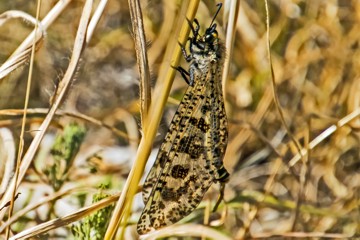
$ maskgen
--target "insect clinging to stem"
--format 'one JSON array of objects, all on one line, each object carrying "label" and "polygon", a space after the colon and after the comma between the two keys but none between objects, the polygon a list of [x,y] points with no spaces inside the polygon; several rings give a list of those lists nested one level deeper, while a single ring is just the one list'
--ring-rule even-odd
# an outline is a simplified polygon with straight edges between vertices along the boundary
[{"label": "insect clinging to stem", "polygon": [[144,234],[152,230],[173,224],[191,213],[199,204],[212,183],[217,182],[221,183],[221,195],[214,208],[217,207],[223,196],[224,185],[229,178],[229,174],[222,163],[228,140],[227,120],[225,112],[221,81],[223,65],[225,56],[225,48],[218,37],[217,26],[214,22],[223,4],[219,3],[217,11],[203,36],[199,34],[200,26],[198,20],[194,19],[195,27],[189,22],[193,36],[188,39],[190,53],[181,45],[182,52],[186,61],[190,63],[188,72],[183,67],[175,67],[183,77],[188,85],[186,92],[172,120],[164,140],[161,145],[154,164],[145,181],[142,194],[145,205],[137,226],[138,234]]}]

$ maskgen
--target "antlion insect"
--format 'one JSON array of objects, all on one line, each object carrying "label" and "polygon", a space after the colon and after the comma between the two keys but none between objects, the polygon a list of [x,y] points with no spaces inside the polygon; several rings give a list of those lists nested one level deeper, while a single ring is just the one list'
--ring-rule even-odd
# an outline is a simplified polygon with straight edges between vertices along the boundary
[{"label": "antlion insect", "polygon": [[215,207],[219,204],[223,196],[224,183],[228,180],[229,174],[224,167],[222,161],[226,149],[228,136],[227,123],[222,93],[221,81],[225,49],[219,38],[214,21],[223,4],[219,3],[217,11],[210,25],[203,36],[199,34],[200,26],[195,18],[195,29],[189,21],[193,35],[190,39],[190,54],[181,46],[183,54],[187,62],[190,62],[189,73],[181,67],[176,67],[189,86],[173,118],[168,131],[159,151],[155,162],[143,186],[143,198],[145,205],[137,226],[138,234],[144,234],[152,230],[173,224],[189,214],[198,206],[209,187],[215,182],[221,182],[221,192],[219,200]]}]

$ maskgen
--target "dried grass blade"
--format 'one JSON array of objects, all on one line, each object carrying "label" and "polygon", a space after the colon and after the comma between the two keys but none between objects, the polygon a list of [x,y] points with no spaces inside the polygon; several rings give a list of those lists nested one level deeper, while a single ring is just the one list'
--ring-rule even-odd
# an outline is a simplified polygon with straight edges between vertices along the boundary
[{"label": "dried grass blade", "polygon": [[147,52],[146,43],[146,39],[143,22],[143,19],[139,0],[129,0],[128,3],[129,3],[130,13],[132,25],[133,35],[135,44],[135,48],[140,78],[140,106],[141,124],[143,132],[146,133],[147,127],[145,123],[145,119],[147,118],[150,106],[151,100],[150,74]]},{"label": "dried grass blade", "polygon": [[119,198],[119,194],[111,196],[93,204],[91,206],[85,207],[73,213],[60,218],[54,219],[44,223],[39,224],[24,231],[19,233],[16,235],[10,238],[10,240],[27,239],[35,236],[63,226],[65,226],[71,223],[79,220],[90,214],[107,206],[115,202]]},{"label": "dried grass blade", "polygon": [[[77,68],[80,57],[85,45],[86,32],[90,17],[92,6],[92,0],[87,0],[84,7],[75,41],[73,52],[70,62],[69,66],[62,80],[58,90],[58,94],[56,99],[49,112],[40,127],[38,131],[30,145],[28,150],[23,158],[21,162],[18,179],[16,183],[16,187],[18,187],[24,177],[26,172],[32,161],[40,143],[55,114],[55,113],[64,97],[66,92],[71,84],[71,80],[72,80]],[[10,201],[12,193],[11,191],[12,187],[9,187],[5,193],[1,201],[0,205],[9,201]],[[2,211],[0,214],[0,219],[2,219],[4,214]],[[13,179],[10,186],[14,186],[15,180]]]},{"label": "dried grass blade", "polygon": [[46,17],[42,20],[40,24],[41,28],[37,31],[31,32],[28,36],[13,53],[4,64],[0,66],[0,80],[2,79],[18,67],[25,62],[25,60],[30,52],[30,48],[32,44],[32,40],[33,40],[36,33],[36,42],[38,43],[43,36],[42,32],[43,33],[55,20],[65,8],[72,0],[60,0],[49,12]]}]

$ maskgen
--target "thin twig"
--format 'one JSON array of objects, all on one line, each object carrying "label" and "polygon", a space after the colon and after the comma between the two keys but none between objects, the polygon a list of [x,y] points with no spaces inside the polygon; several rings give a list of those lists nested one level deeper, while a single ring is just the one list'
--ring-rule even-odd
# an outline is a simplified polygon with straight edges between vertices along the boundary
[{"label": "thin twig", "polygon": [[[19,171],[21,158],[23,154],[24,144],[24,138],[26,122],[27,114],[27,110],[29,102],[31,85],[32,83],[32,78],[34,63],[35,54],[36,38],[36,34],[33,39],[31,52],[31,56],[28,76],[24,106],[24,112],[22,120],[20,136],[17,156],[16,163],[14,178],[14,182],[17,183],[19,176]],[[11,218],[13,212],[14,204],[17,188],[17,184],[11,184],[9,189],[12,193],[11,194],[10,205],[8,213],[8,218]],[[38,21],[40,13],[41,4],[41,0],[38,0],[37,3],[36,18],[36,22],[34,32],[37,33],[38,28]],[[10,232],[10,223],[6,230],[6,234],[5,238],[8,239]],[[1,202],[4,204],[4,201]]]},{"label": "thin twig", "polygon": [[297,149],[299,154],[302,156],[301,147],[302,149],[301,145],[293,135],[287,123],[286,122],[280,103],[276,89],[276,84],[274,71],[272,63],[272,58],[270,48],[270,22],[269,24],[270,19],[268,5],[268,0],[265,0],[266,20],[266,37],[267,41],[266,42],[267,46],[267,50],[268,62],[270,67],[272,84],[273,95],[276,108],[280,117],[281,121],[285,128],[289,137],[294,143]]},{"label": "thin twig", "polygon": [[[360,116],[360,108],[356,108],[355,110],[341,119],[335,124],[332,125],[325,130],[309,143],[309,150],[313,149],[319,144],[327,138],[329,137],[340,128],[341,128],[346,125],[347,125],[352,121]],[[291,167],[295,165],[301,158],[303,155],[304,157],[307,153],[307,149],[303,148],[305,149],[301,149],[301,152],[302,156],[299,153],[294,156],[289,162],[288,166]]]},{"label": "thin twig", "polygon": [[[75,118],[81,120],[86,121],[95,125],[103,127],[110,130],[111,131],[118,136],[121,137],[130,142],[136,142],[139,140],[131,138],[131,140],[126,133],[112,126],[94,118],[78,112],[71,112],[62,110],[58,110],[55,114],[57,116],[67,116]],[[4,109],[0,110],[0,115],[3,116],[16,116],[21,115],[25,112],[21,109]],[[28,116],[30,115],[34,115],[41,114],[46,115],[49,111],[48,109],[44,108],[35,108],[33,109],[28,109],[27,112]]]}]

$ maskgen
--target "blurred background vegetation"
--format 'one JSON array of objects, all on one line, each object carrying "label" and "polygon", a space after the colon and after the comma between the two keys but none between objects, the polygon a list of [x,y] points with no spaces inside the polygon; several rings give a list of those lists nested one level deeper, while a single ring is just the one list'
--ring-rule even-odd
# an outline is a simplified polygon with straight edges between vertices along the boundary
[{"label": "blurred background vegetation", "polygon": [[[204,219],[226,239],[263,238],[282,239],[287,237],[316,239],[360,237],[359,189],[360,185],[359,105],[360,101],[360,63],[358,59],[360,34],[360,1],[354,0],[325,1],[319,0],[269,0],[271,54],[276,83],[275,87],[280,105],[275,106],[266,46],[266,15],[264,1],[242,0],[235,30],[233,50],[227,52],[230,70],[225,91],[230,138],[224,163],[231,175],[225,194],[226,204],[222,204],[218,212],[207,215],[208,204],[216,201],[219,186],[214,186],[198,209],[180,223],[203,223]],[[132,28],[128,2],[124,0],[108,1],[91,39],[84,50],[75,78],[61,107],[62,112],[54,119],[19,190],[20,194],[15,201],[14,214],[45,197],[53,196],[68,189],[76,189],[48,201],[18,217],[10,229],[15,234],[38,224],[63,216],[120,191],[132,166],[141,132],[139,108],[139,76],[132,34]],[[51,98],[69,63],[84,1],[72,0],[49,27],[36,52],[29,105],[30,110],[44,109],[28,115],[25,138],[25,152],[51,103]],[[23,109],[29,65],[28,60],[0,81],[0,162],[1,196],[6,190],[9,177],[6,172],[7,164],[14,164],[21,126],[21,113],[14,114],[10,109]],[[177,18],[181,16],[182,1],[141,0],[152,86],[156,85],[160,64],[171,64],[164,59],[164,53],[169,41],[179,35],[174,31]],[[0,18],[0,62],[4,63],[13,52],[33,29],[33,24],[20,18]],[[178,73],[154,145],[153,159],[162,140],[186,85]],[[83,238],[89,226],[105,226],[94,224],[94,215],[89,214],[87,219],[42,233],[44,239]],[[36,16],[36,1],[0,1],[0,14],[13,9]],[[197,17],[203,28],[209,24],[216,10],[216,1],[206,0],[200,2]],[[133,213],[125,229],[125,239],[138,239],[135,224],[143,207],[140,196],[134,200]],[[225,31],[228,21],[230,1],[224,0],[225,5],[217,20],[220,38],[225,39]],[[109,127],[66,115],[64,111],[84,114],[125,133],[125,137]],[[58,1],[42,1],[40,19],[44,18]],[[108,220],[108,212],[98,213],[100,222]],[[280,117],[277,107],[281,108],[288,131]],[[6,213],[1,221],[0,226],[7,221]],[[294,138],[302,150],[302,158]],[[77,224],[88,224],[84,228]],[[182,66],[187,67],[183,59]]]}]

